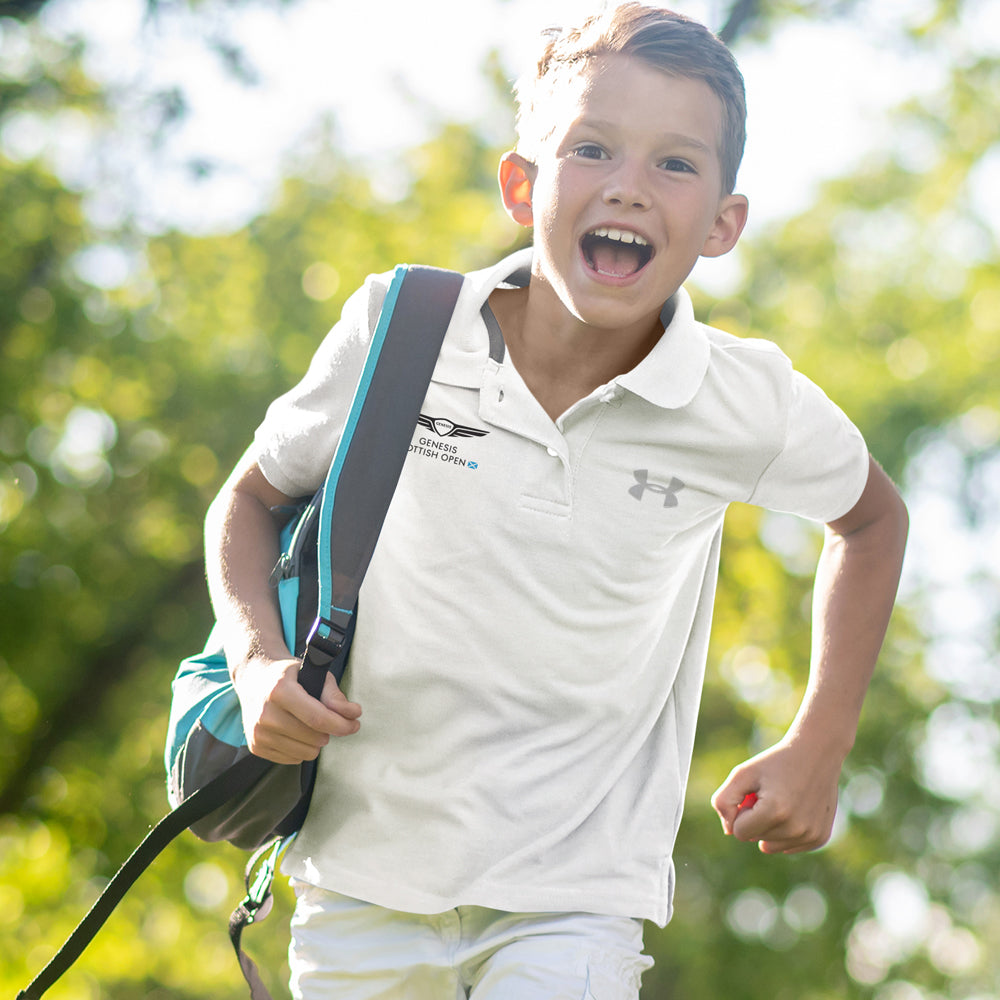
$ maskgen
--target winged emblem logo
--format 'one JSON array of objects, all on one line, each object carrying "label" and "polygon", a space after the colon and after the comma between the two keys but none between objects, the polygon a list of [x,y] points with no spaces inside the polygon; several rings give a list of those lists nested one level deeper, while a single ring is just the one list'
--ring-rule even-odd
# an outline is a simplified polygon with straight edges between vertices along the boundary
[{"label": "winged emblem logo", "polygon": [[441,437],[472,438],[486,436],[490,431],[458,424],[447,418],[437,417],[430,417],[420,413],[417,421],[418,425],[423,427]]}]

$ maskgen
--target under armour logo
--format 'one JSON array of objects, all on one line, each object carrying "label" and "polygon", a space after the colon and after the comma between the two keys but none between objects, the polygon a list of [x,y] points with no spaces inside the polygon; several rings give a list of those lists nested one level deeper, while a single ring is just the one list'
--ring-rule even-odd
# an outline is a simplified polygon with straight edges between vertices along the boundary
[{"label": "under armour logo", "polygon": [[685,488],[685,483],[676,477],[672,477],[668,485],[648,481],[648,469],[640,469],[633,472],[637,484],[629,488],[629,494],[641,501],[647,491],[663,496],[663,508],[678,507],[679,501],[676,494]]}]

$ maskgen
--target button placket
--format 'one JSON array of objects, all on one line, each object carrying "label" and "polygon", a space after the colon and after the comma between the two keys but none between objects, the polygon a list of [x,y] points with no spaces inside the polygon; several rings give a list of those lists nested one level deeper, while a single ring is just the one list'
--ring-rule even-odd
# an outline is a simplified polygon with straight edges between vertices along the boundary
[{"label": "button placket", "polygon": [[524,445],[525,457],[520,476],[521,506],[555,516],[569,516],[572,499],[572,467],[570,449],[560,426],[551,420],[515,370],[492,361],[485,366],[480,397],[480,416],[486,421],[533,443],[534,447]]}]

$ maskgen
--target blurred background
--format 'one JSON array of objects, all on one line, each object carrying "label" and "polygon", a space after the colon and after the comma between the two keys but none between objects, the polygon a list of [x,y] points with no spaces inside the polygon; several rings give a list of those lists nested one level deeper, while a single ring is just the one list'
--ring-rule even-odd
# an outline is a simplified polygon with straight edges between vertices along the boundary
[{"label": "blurred background", "polygon": [[[494,181],[498,154],[512,143],[510,82],[530,65],[540,28],[588,13],[595,4],[549,0],[434,0],[364,4],[324,0],[0,0],[0,989],[12,997],[45,963],[145,831],[166,811],[161,758],[171,679],[179,659],[200,647],[210,623],[199,536],[204,512],[273,397],[295,382],[348,294],[370,273],[407,261],[466,269],[489,264],[523,237],[501,212]],[[677,916],[665,930],[646,930],[658,966],[644,980],[643,1000],[844,1000],[997,1000],[1000,996],[1000,616],[1000,9],[994,0],[708,0],[674,5],[707,23],[731,44],[748,79],[749,145],[738,187],[751,198],[751,224],[733,256],[699,265],[689,283],[700,318],[738,334],[771,337],[851,415],[906,496],[913,521],[902,594],[844,779],[834,840],[820,853],[771,858],[723,836],[707,799],[731,767],[784,732],[806,679],[811,574],[822,536],[814,525],[736,505],[728,519],[708,681],[684,823],[677,849]],[[72,972],[49,995],[55,1000],[237,1000],[245,995],[224,925],[241,892],[242,853],[184,836],[142,880]],[[288,894],[282,886],[274,915],[245,938],[275,996],[285,996]]]}]

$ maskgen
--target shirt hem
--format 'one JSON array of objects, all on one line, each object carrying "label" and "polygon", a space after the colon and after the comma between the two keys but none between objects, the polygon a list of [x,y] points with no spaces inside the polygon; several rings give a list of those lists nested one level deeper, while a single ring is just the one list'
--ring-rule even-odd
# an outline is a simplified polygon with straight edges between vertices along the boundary
[{"label": "shirt hem", "polygon": [[579,912],[652,921],[660,927],[665,926],[672,914],[671,900],[650,898],[647,894],[616,890],[603,893],[554,888],[502,885],[481,881],[451,895],[444,895],[384,882],[352,872],[328,868],[322,875],[308,864],[286,860],[282,867],[283,874],[296,881],[397,911],[424,915],[441,913],[462,906],[477,906],[513,913]]}]

